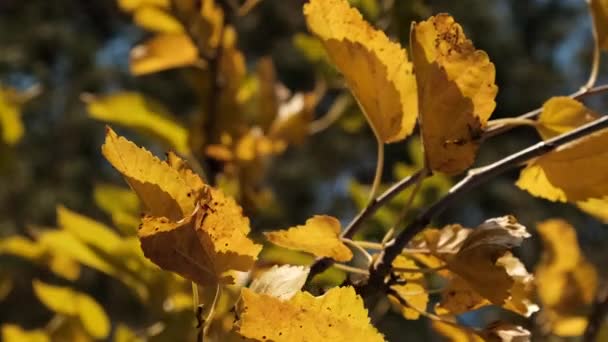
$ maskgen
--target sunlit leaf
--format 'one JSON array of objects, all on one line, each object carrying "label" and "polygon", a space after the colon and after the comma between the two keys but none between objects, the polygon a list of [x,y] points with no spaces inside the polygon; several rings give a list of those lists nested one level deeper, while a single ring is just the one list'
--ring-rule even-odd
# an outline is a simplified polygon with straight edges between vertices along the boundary
[{"label": "sunlit leaf", "polygon": [[15,94],[16,92],[12,89],[0,85],[0,136],[1,140],[9,145],[14,145],[21,139],[24,133],[24,127],[21,118],[21,103],[15,99]]},{"label": "sunlit leaf", "polygon": [[34,291],[39,300],[48,308],[57,313],[78,318],[81,322],[88,333],[95,338],[102,339],[107,337],[110,331],[110,322],[103,308],[91,297],[87,295],[73,290],[67,287],[54,286],[35,280],[33,282]]},{"label": "sunlit leaf", "polygon": [[309,134],[309,126],[314,117],[314,110],[318,100],[313,93],[309,93],[305,94],[297,93],[287,102],[282,104],[279,108],[277,116],[270,127],[269,132],[269,136],[274,139],[279,139],[291,144],[301,144]]},{"label": "sunlit leaf", "polygon": [[592,303],[597,288],[598,278],[595,268],[588,262],[580,251],[574,228],[565,221],[557,219],[552,219],[540,223],[537,228],[543,242],[543,252],[540,263],[535,270],[537,291],[540,300],[543,305],[544,329],[560,336],[577,336],[582,334],[586,327],[586,315],[584,309]]},{"label": "sunlit leaf", "polygon": [[267,232],[265,234],[268,240],[273,243],[282,247],[308,252],[320,257],[330,257],[337,261],[349,261],[353,256],[350,250],[340,239],[340,222],[333,217],[324,215],[319,215],[308,219],[304,225],[296,226],[286,230]]},{"label": "sunlit leaf", "polygon": [[486,124],[495,107],[494,99],[497,93],[495,82],[495,68],[484,51],[475,49],[471,41],[467,39],[461,26],[448,14],[440,14],[425,21],[412,25],[410,40],[418,90],[418,99],[420,110],[420,123],[427,164],[432,170],[444,172],[448,174],[458,174],[471,166],[475,159],[481,135]]},{"label": "sunlit leaf", "polygon": [[32,330],[25,330],[20,327],[16,325],[10,324],[5,324],[1,326],[1,333],[2,341],[7,342],[51,342],[49,335],[45,331],[40,329]]},{"label": "sunlit leaf", "polygon": [[134,22],[139,26],[145,29],[156,32],[167,33],[179,33],[183,32],[183,27],[180,22],[164,10],[158,7],[148,6],[141,7],[136,10],[133,17]]},{"label": "sunlit leaf", "polygon": [[412,70],[412,65],[408,60],[406,51],[397,43],[391,42],[383,32],[375,29],[363,19],[360,13],[349,5],[346,0],[312,0],[303,8],[310,31],[320,38],[331,60],[344,76],[348,86],[356,98],[374,131],[383,142],[399,141],[409,135],[415,126],[417,111],[416,85]]},{"label": "sunlit leaf", "polygon": [[127,12],[131,12],[139,8],[150,6],[162,8],[169,8],[170,0],[117,0],[119,6],[122,10]]},{"label": "sunlit leaf", "polygon": [[532,161],[522,170],[516,185],[520,188],[535,196],[544,198],[551,201],[572,202],[584,201],[591,198],[602,198],[608,195],[608,173],[604,172],[608,167],[608,151],[606,147],[608,143],[608,129],[604,129],[559,147],[552,151]]},{"label": "sunlit leaf", "polygon": [[140,202],[137,196],[130,189],[109,184],[96,184],[93,190],[93,197],[97,206],[110,215],[115,226],[122,232],[128,235],[135,235],[140,219]]},{"label": "sunlit leaf", "polygon": [[593,198],[583,201],[577,202],[577,206],[582,210],[588,214],[595,217],[599,220],[604,223],[608,223],[608,196],[600,199]]},{"label": "sunlit leaf", "polygon": [[598,115],[586,107],[580,102],[569,97],[553,97],[544,103],[541,113],[538,120],[537,130],[544,140],[546,140],[569,131],[592,121],[598,118]]},{"label": "sunlit leaf", "polygon": [[130,55],[130,69],[132,74],[137,75],[142,75],[174,68],[189,66],[196,64],[199,58],[197,49],[191,40],[187,35],[182,33],[172,34],[160,34],[133,48]]},{"label": "sunlit leaf", "polygon": [[411,282],[403,285],[394,285],[390,288],[408,305],[404,305],[397,299],[393,295],[389,295],[389,299],[402,315],[405,319],[415,320],[420,317],[420,312],[425,312],[429,299],[429,295],[426,290],[421,284]]},{"label": "sunlit leaf", "polygon": [[294,341],[384,341],[383,337],[371,324],[362,300],[351,287],[331,288],[323,296],[315,297],[306,292],[299,292],[287,302],[268,295],[258,294],[246,288],[242,290],[242,310],[239,314],[238,331],[243,336],[259,340]]},{"label": "sunlit leaf", "polygon": [[249,288],[256,293],[269,295],[277,298],[281,300],[288,300],[301,290],[305,282],[309,272],[309,267],[287,265],[279,266],[275,265],[269,270],[265,272],[251,283]]},{"label": "sunlit leaf", "polygon": [[101,97],[89,96],[84,98],[87,103],[87,110],[92,118],[105,122],[124,126],[155,137],[166,143],[170,147],[180,153],[189,154],[188,135],[188,130],[160,103],[135,92],[121,92]]}]

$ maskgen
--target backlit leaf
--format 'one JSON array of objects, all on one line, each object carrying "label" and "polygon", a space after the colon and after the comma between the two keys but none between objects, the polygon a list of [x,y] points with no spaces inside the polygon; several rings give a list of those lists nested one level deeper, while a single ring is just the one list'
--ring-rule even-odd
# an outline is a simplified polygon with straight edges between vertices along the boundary
[{"label": "backlit leaf", "polygon": [[107,184],[96,184],[93,190],[93,197],[97,206],[111,216],[112,221],[116,227],[123,233],[131,236],[136,234],[137,228],[140,221],[140,202],[136,194],[128,188]]},{"label": "backlit leaf", "polygon": [[5,324],[1,326],[1,333],[2,341],[7,342],[50,342],[50,338],[44,330],[37,329],[35,330],[25,330],[20,327],[16,325],[10,324]]},{"label": "backlit leaf", "polygon": [[167,33],[165,34],[160,34],[133,48],[130,55],[130,69],[132,74],[137,75],[142,75],[174,68],[189,66],[197,63],[198,59],[198,52],[195,46],[191,40],[186,34],[180,33],[175,33],[171,34]]},{"label": "backlit leaf", "polygon": [[497,93],[495,82],[495,68],[484,51],[476,50],[471,41],[467,39],[461,26],[448,14],[440,14],[425,21],[412,25],[410,42],[411,46],[418,90],[418,99],[420,111],[420,122],[425,153],[428,165],[432,170],[444,172],[448,174],[457,174],[465,170],[474,162],[482,132],[495,107],[494,99]]},{"label": "backlit leaf", "polygon": [[537,130],[544,140],[546,140],[569,131],[592,121],[598,118],[598,115],[586,107],[580,102],[569,97],[553,97],[544,103],[541,113],[538,120]]},{"label": "backlit leaf", "polygon": [[118,171],[124,175],[127,182],[139,197],[149,214],[156,217],[164,217],[176,221],[184,217],[191,215],[194,210],[196,200],[202,196],[199,189],[192,189],[180,172],[165,162],[161,161],[146,150],[137,146],[123,137],[119,137],[112,129],[107,128],[105,142],[102,148],[102,153],[106,158]]},{"label": "backlit leaf", "polygon": [[133,20],[138,26],[151,31],[165,33],[179,33],[183,32],[183,27],[180,22],[164,10],[158,7],[148,6],[137,8],[134,14]]},{"label": "backlit leaf", "polygon": [[246,287],[242,292],[242,309],[239,314],[238,331],[243,336],[259,340],[290,341],[384,341],[383,337],[371,324],[362,300],[351,287],[336,288],[331,289],[322,296],[315,297],[306,292],[299,292],[288,301],[282,301],[272,296],[256,293]]},{"label": "backlit leaf", "polygon": [[405,319],[415,320],[420,317],[420,312],[426,312],[427,305],[429,300],[429,295],[424,287],[420,284],[412,282],[409,282],[403,285],[394,285],[390,288],[396,292],[396,294],[408,305],[404,305],[397,299],[393,295],[389,295],[389,299],[394,306],[395,306]]},{"label": "backlit leaf", "polygon": [[21,139],[24,133],[24,129],[21,117],[21,104],[15,98],[15,90],[2,86],[0,86],[0,137],[2,141],[9,145],[14,145]]},{"label": "backlit leaf", "polygon": [[416,84],[412,71],[412,65],[408,60],[406,51],[397,43],[391,42],[383,32],[375,29],[363,19],[360,13],[349,5],[346,0],[311,0],[304,8],[307,24],[311,32],[320,38],[330,59],[343,75],[349,88],[356,98],[374,131],[383,142],[394,142],[403,139],[411,133],[415,125],[417,110]]},{"label": "backlit leaf", "polygon": [[34,279],[33,284],[35,294],[44,305],[51,310],[57,313],[77,318],[79,319],[88,333],[93,337],[98,339],[102,339],[107,337],[110,331],[110,322],[103,308],[91,297],[87,295],[73,290],[67,287],[54,286],[35,280]]},{"label": "backlit leaf", "polygon": [[136,130],[142,133],[154,136],[166,143],[166,145],[180,153],[189,154],[188,137],[188,130],[171,114],[165,106],[136,92],[120,92],[109,95],[100,97],[90,96],[85,98],[87,105],[87,110],[92,118],[108,123],[112,123]]},{"label": "backlit leaf", "polygon": [[594,198],[583,201],[577,202],[577,207],[592,216],[593,216],[605,224],[608,223],[608,196],[603,198],[599,199]]},{"label": "backlit leaf", "polygon": [[169,8],[170,4],[170,0],[117,0],[119,6],[122,10],[127,12],[131,12],[139,8],[151,6],[162,8]]},{"label": "backlit leaf", "polygon": [[586,327],[586,315],[584,309],[592,303],[597,287],[598,277],[594,268],[585,258],[579,249],[575,229],[565,221],[558,219],[553,219],[539,223],[537,229],[543,241],[543,252],[540,263],[535,270],[537,291],[540,300],[543,305],[542,317],[545,324],[544,329],[560,336],[576,336],[581,335]]},{"label": "backlit leaf", "polygon": [[352,253],[348,247],[340,240],[340,222],[333,217],[324,215],[317,215],[307,220],[304,225],[296,226],[286,230],[267,232],[265,234],[268,240],[273,243],[282,247],[308,252],[320,257],[329,257],[341,262],[348,261],[353,257]]},{"label": "backlit leaf", "polygon": [[269,295],[277,298],[281,300],[288,300],[301,290],[305,282],[309,272],[309,267],[287,265],[279,266],[275,265],[269,270],[265,272],[251,283],[249,287],[252,290],[257,293]]},{"label": "backlit leaf", "polygon": [[602,198],[608,195],[608,173],[604,172],[608,167],[608,151],[606,147],[608,143],[608,129],[604,129],[561,146],[529,163],[522,171],[516,185],[520,188],[535,196],[544,198],[551,201],[568,202],[584,201],[590,198]]}]

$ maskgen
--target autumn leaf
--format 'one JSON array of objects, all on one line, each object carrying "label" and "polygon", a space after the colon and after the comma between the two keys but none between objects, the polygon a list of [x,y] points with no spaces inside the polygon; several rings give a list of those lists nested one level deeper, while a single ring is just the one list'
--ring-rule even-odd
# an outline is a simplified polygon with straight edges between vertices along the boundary
[{"label": "autumn leaf", "polygon": [[494,99],[497,93],[495,82],[495,68],[484,51],[476,50],[471,41],[467,39],[461,26],[448,14],[440,14],[425,21],[412,25],[410,41],[416,77],[420,115],[419,119],[427,163],[432,170],[452,174],[458,174],[471,166],[475,159],[481,135],[486,124],[495,107]]},{"label": "autumn leaf", "polygon": [[589,199],[584,201],[577,202],[577,207],[583,211],[599,220],[603,223],[608,224],[608,196],[600,199],[594,198]]},{"label": "autumn leaf", "polygon": [[97,206],[110,216],[115,227],[119,229],[123,234],[131,236],[135,235],[140,221],[140,202],[137,196],[129,188],[121,187],[109,184],[96,184],[93,190],[93,197]]},{"label": "autumn leaf", "polygon": [[279,246],[291,249],[303,251],[307,252],[319,257],[328,257],[341,262],[349,261],[353,256],[350,250],[340,239],[340,222],[334,217],[323,215],[317,215],[307,220],[304,225],[297,226],[284,230],[270,232],[266,232],[265,235],[269,241]]},{"label": "autumn leaf", "polygon": [[268,134],[270,138],[284,141],[289,144],[302,144],[309,135],[309,126],[314,117],[314,110],[318,100],[314,93],[298,93],[293,95],[289,101],[281,104],[278,109],[278,113],[275,119],[270,126]]},{"label": "autumn leaf", "polygon": [[189,37],[183,33],[167,33],[165,34],[160,34],[133,48],[130,55],[130,69],[132,74],[137,75],[142,75],[174,68],[189,66],[196,64],[199,59],[197,49]]},{"label": "autumn leaf", "polygon": [[605,147],[608,143],[608,129],[604,129],[564,145],[530,162],[522,171],[516,185],[520,188],[527,191],[532,195],[554,201],[575,203],[593,198],[602,198],[608,195],[608,173],[604,172],[608,167],[608,152]]},{"label": "autumn leaf", "polygon": [[212,56],[220,44],[222,37],[222,32],[226,27],[224,23],[224,13],[222,9],[216,2],[216,0],[174,0],[173,2],[175,11],[183,18],[190,30],[190,33],[194,38],[198,46],[206,56]]},{"label": "autumn leaf", "polygon": [[598,284],[597,273],[593,265],[588,262],[580,251],[574,228],[565,221],[558,219],[551,219],[538,224],[538,230],[544,246],[540,262],[535,271],[537,291],[540,300],[543,306],[541,313],[544,330],[560,336],[578,336],[583,333],[587,325],[585,310],[593,301]]},{"label": "autumn leaf", "polygon": [[168,9],[170,5],[170,0],[117,0],[118,5],[123,11],[130,12],[135,11],[136,9],[150,6],[153,7],[165,8]]},{"label": "autumn leaf", "polygon": [[304,285],[310,269],[308,267],[287,265],[280,266],[274,265],[271,269],[265,272],[251,283],[249,287],[251,290],[259,294],[264,294],[272,296],[281,300],[288,300],[301,290]]},{"label": "autumn leaf", "polygon": [[[420,315],[420,312],[426,312],[427,305],[429,300],[429,295],[424,286],[415,282],[409,282],[402,285],[393,285],[390,287],[393,293],[388,296],[389,299],[396,309],[401,313],[404,318],[411,320],[419,319]],[[397,296],[401,299],[400,300],[396,298]]]},{"label": "autumn leaf", "polygon": [[39,300],[48,308],[54,312],[79,319],[86,331],[93,337],[99,339],[103,339],[107,337],[110,331],[110,322],[103,308],[91,297],[87,295],[73,290],[67,287],[63,287],[46,284],[34,279],[33,284],[34,291]]},{"label": "autumn leaf", "polygon": [[337,287],[331,289],[321,296],[315,297],[306,292],[299,292],[287,302],[268,295],[258,294],[246,288],[242,291],[242,307],[237,324],[237,331],[243,336],[259,340],[290,341],[384,341],[383,337],[371,324],[362,300],[355,292],[352,287]]},{"label": "autumn leaf", "polygon": [[415,125],[417,110],[416,85],[412,70],[412,65],[408,60],[406,51],[397,43],[391,42],[383,32],[375,29],[363,19],[360,13],[349,5],[346,0],[313,0],[304,6],[304,12],[309,30],[320,39],[330,59],[344,76],[346,82],[379,139],[386,143],[402,140],[411,133]]},{"label": "autumn leaf", "polygon": [[184,30],[180,22],[172,16],[164,9],[153,6],[145,6],[137,9],[134,13],[133,20],[139,26],[150,31],[164,33],[182,33]]},{"label": "autumn leaf", "polygon": [[1,141],[9,145],[15,145],[23,137],[24,131],[24,126],[21,117],[21,108],[24,102],[25,102],[37,94],[37,89],[20,93],[14,89],[0,85],[0,141]]},{"label": "autumn leaf", "polygon": [[593,21],[594,28],[597,33],[599,45],[601,49],[608,50],[608,1],[604,0],[591,0],[590,5]]},{"label": "autumn leaf", "polygon": [[580,102],[569,97],[553,97],[544,103],[536,128],[543,139],[546,140],[569,131],[592,121],[600,117],[596,113],[587,108]]},{"label": "autumn leaf", "polygon": [[455,342],[482,342],[486,341],[491,342],[529,342],[531,337],[530,332],[520,326],[502,322],[496,322],[491,324],[481,331],[454,323],[438,321],[433,321],[432,326],[435,331],[450,341]]},{"label": "autumn leaf", "polygon": [[118,171],[124,175],[127,182],[139,197],[145,207],[148,214],[157,217],[164,217],[176,221],[192,214],[195,208],[195,202],[202,197],[202,188],[196,188],[192,189],[181,173],[166,162],[161,161],[146,150],[138,147],[127,139],[120,137],[111,129],[107,128],[105,143],[102,147],[102,152],[105,157]]},{"label": "autumn leaf", "polygon": [[0,329],[1,333],[2,341],[7,342],[51,342],[50,338],[46,332],[41,329],[29,330],[25,330],[20,327],[16,325],[10,324],[3,324]]},{"label": "autumn leaf", "polygon": [[441,230],[432,230],[424,234],[425,242],[416,246],[427,246],[433,255],[443,260],[451,273],[449,286],[443,291],[442,301],[436,309],[439,314],[455,314],[471,310],[492,303],[521,314],[527,316],[538,310],[537,306],[532,302],[532,282],[533,278],[526,270],[522,263],[511,254],[508,250],[521,244],[524,239],[530,236],[525,227],[521,225],[511,216],[489,219],[475,229],[468,229],[455,225],[451,225]]},{"label": "autumn leaf", "polygon": [[173,115],[169,113],[168,109],[160,103],[144,96],[136,92],[121,92],[99,97],[91,95],[82,96],[87,104],[87,109],[91,118],[105,122],[112,123],[136,130],[142,133],[154,136],[166,143],[166,145],[180,153],[186,154],[190,153],[188,142],[188,131]]}]

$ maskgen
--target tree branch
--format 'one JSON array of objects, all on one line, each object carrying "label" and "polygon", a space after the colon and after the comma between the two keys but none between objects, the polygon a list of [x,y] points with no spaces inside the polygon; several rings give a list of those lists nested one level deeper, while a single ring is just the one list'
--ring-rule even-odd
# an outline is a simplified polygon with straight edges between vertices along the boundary
[{"label": "tree branch", "polygon": [[488,166],[472,170],[458,183],[451,188],[447,194],[425,210],[398,235],[384,250],[378,263],[372,266],[368,283],[360,288],[360,292],[365,295],[376,293],[380,290],[384,290],[385,285],[384,280],[390,271],[392,262],[401,252],[408,242],[428,225],[433,217],[441,213],[464,194],[498,175],[503,173],[535,158],[552,151],[556,148],[597,131],[608,126],[608,116],[604,116],[594,121],[569,132],[546,141],[540,142],[519,152],[504,158]]}]

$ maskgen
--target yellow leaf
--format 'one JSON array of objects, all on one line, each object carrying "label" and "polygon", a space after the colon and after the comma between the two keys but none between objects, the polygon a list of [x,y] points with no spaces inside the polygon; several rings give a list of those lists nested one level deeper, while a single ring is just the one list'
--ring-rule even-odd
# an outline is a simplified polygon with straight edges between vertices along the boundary
[{"label": "yellow leaf", "polygon": [[145,6],[137,9],[134,14],[134,22],[141,27],[151,31],[163,33],[183,33],[183,28],[180,22],[164,10],[160,8],[151,6]]},{"label": "yellow leaf", "polygon": [[112,250],[122,242],[121,237],[117,234],[109,227],[89,218],[72,211],[62,206],[57,206],[57,220],[59,227],[68,232],[73,236],[85,243],[96,248],[98,250],[111,254]]},{"label": "yellow leaf", "polygon": [[[448,269],[453,272],[452,283],[443,293],[443,299],[440,307],[441,313],[458,313],[486,305],[490,302],[528,317],[539,308],[532,301],[532,284],[533,278],[526,270],[522,263],[508,252],[510,248],[520,245],[524,238],[530,237],[525,227],[517,223],[514,217],[507,216],[488,220],[468,233],[467,237],[461,242],[456,254],[438,252],[433,253],[447,262]],[[453,225],[447,227],[453,230]]]},{"label": "yellow leaf", "polygon": [[110,331],[110,322],[104,310],[94,299],[87,295],[73,290],[67,287],[63,287],[46,284],[34,279],[33,284],[34,292],[41,302],[49,309],[57,313],[73,317],[78,318],[88,333],[93,337],[99,339],[103,339],[107,337]]},{"label": "yellow leaf", "polygon": [[544,103],[536,128],[543,139],[546,140],[574,129],[598,118],[597,114],[587,108],[580,102],[569,97],[553,97]]},{"label": "yellow leaf", "polygon": [[425,21],[412,25],[410,40],[418,90],[418,99],[420,110],[420,122],[425,153],[428,165],[432,170],[444,172],[448,174],[457,174],[467,169],[474,162],[482,132],[495,107],[495,98],[497,91],[495,83],[495,68],[484,51],[476,50],[471,41],[467,39],[461,26],[448,14],[440,14]]},{"label": "yellow leaf", "polygon": [[90,96],[92,99],[85,98],[90,117],[108,123],[112,123],[136,130],[145,134],[151,135],[163,141],[167,145],[180,153],[186,154],[190,153],[188,142],[188,130],[171,114],[165,106],[136,92],[120,92],[115,94],[99,97]]},{"label": "yellow leaf", "polygon": [[583,310],[592,303],[597,287],[597,273],[594,268],[585,258],[580,251],[574,228],[564,221],[556,218],[539,223],[537,229],[542,239],[544,247],[540,262],[535,271],[536,278],[537,294],[544,307],[542,312],[545,322],[545,329],[561,336],[576,336],[581,335],[586,327],[586,316]]},{"label": "yellow leaf", "polygon": [[163,218],[153,217],[145,217],[138,233],[145,256],[164,269],[175,272],[186,278],[196,282],[201,285],[211,285],[219,282],[229,284],[233,282],[232,276],[224,273],[230,270],[249,271],[262,247],[253,243],[247,236],[250,230],[248,219],[242,215],[242,208],[231,198],[225,196],[219,190],[208,188],[207,198],[201,202],[200,207],[194,214],[177,222],[170,222]]},{"label": "yellow leaf", "polygon": [[304,225],[296,226],[285,230],[270,232],[266,232],[265,235],[269,241],[282,247],[308,252],[316,256],[323,257],[329,257],[341,262],[349,261],[353,256],[350,250],[340,239],[340,222],[334,217],[323,215],[317,215],[307,220]]},{"label": "yellow leaf", "polygon": [[113,341],[116,342],[144,342],[144,339],[137,337],[136,333],[130,329],[130,328],[123,324],[119,324],[116,328],[116,330],[114,333],[114,337]]},{"label": "yellow leaf", "polygon": [[417,320],[420,316],[420,312],[426,312],[426,308],[429,300],[429,296],[425,289],[421,284],[410,282],[403,285],[394,285],[390,288],[395,291],[401,299],[407,303],[407,306],[401,304],[401,302],[391,294],[388,298],[391,302],[403,316],[405,318],[411,320]]},{"label": "yellow leaf", "polygon": [[160,34],[148,40],[144,43],[136,46],[131,50],[130,59],[130,65],[131,73],[135,75],[142,75],[174,68],[189,66],[197,63],[198,59],[198,52],[195,46],[189,37],[185,34]]},{"label": "yellow leaf", "polygon": [[593,20],[593,24],[598,36],[599,45],[601,49],[608,50],[608,1],[604,0],[591,0],[591,8]]},{"label": "yellow leaf", "polygon": [[582,210],[588,214],[596,218],[602,222],[608,225],[608,197],[605,197],[601,199],[596,199],[594,198],[583,201],[577,202],[577,206]]},{"label": "yellow leaf", "polygon": [[0,128],[1,140],[9,145],[14,145],[22,138],[24,131],[23,124],[21,118],[21,104],[15,98],[15,91],[7,87],[0,86]]},{"label": "yellow leaf", "polygon": [[279,109],[278,114],[269,129],[269,136],[274,139],[278,139],[283,140],[289,144],[301,144],[310,134],[309,126],[314,118],[314,110],[318,99],[314,93],[307,93],[305,94],[297,93],[287,102],[281,105]]},{"label": "yellow leaf", "polygon": [[102,153],[111,164],[124,176],[126,181],[139,197],[149,214],[156,217],[165,217],[174,221],[191,215],[194,210],[196,200],[202,196],[200,189],[192,189],[180,172],[165,162],[161,161],[146,150],[138,147],[127,139],[120,137],[111,129],[107,127],[105,143],[102,147]]},{"label": "yellow leaf", "polygon": [[10,324],[4,324],[1,328],[1,333],[2,341],[7,342],[50,342],[50,338],[44,330],[24,330],[20,327],[16,325]]},{"label": "yellow leaf", "polygon": [[480,334],[486,341],[516,342],[531,342],[531,333],[527,330],[522,327],[511,324],[498,321],[487,326]]},{"label": "yellow leaf", "polygon": [[386,143],[402,140],[411,133],[415,125],[418,110],[416,92],[416,84],[412,70],[412,65],[408,60],[406,51],[397,43],[391,42],[383,32],[375,29],[363,19],[360,13],[349,5],[346,0],[311,0],[304,8],[307,24],[311,32],[320,38],[331,60],[344,76],[348,86],[356,98],[376,135]]},{"label": "yellow leaf", "polygon": [[127,12],[131,12],[139,8],[150,6],[158,7],[163,8],[169,8],[170,4],[170,0],[118,0],[118,5],[122,10]]},{"label": "yellow leaf", "polygon": [[222,30],[225,29],[224,24],[224,13],[221,7],[217,5],[215,0],[173,0],[174,7],[179,16],[185,19],[186,23],[200,48],[202,49],[204,54],[211,56],[215,53],[215,49],[220,45]]},{"label": "yellow leaf", "polygon": [[98,184],[94,186],[93,194],[94,200],[97,206],[110,215],[115,226],[123,233],[131,236],[136,234],[137,228],[140,221],[140,202],[137,196],[130,189],[108,184]]},{"label": "yellow leaf", "polygon": [[590,198],[601,198],[608,195],[608,173],[604,172],[608,167],[608,151],[606,147],[608,143],[608,129],[604,129],[559,147],[553,151],[542,156],[529,163],[522,171],[516,185],[520,188],[535,196],[544,198],[551,201],[568,202],[584,201]]},{"label": "yellow leaf", "polygon": [[355,292],[352,287],[331,288],[323,296],[315,297],[306,292],[299,292],[288,301],[282,301],[271,296],[256,293],[246,288],[242,290],[242,311],[239,315],[238,332],[245,337],[261,340],[288,341],[384,341],[383,337],[371,324],[362,300]]}]

